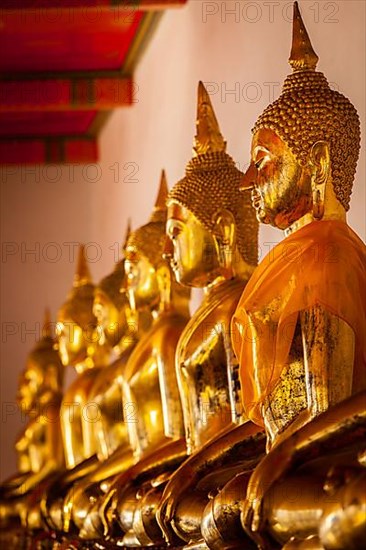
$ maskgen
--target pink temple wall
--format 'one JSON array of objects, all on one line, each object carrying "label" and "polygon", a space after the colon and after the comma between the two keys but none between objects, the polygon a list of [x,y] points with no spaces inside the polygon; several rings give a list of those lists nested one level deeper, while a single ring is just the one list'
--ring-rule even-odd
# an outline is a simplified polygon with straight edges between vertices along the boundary
[{"label": "pink temple wall", "polygon": [[[165,14],[136,74],[138,89],[134,107],[115,111],[104,128],[100,138],[100,163],[96,166],[11,167],[1,169],[1,235],[2,239],[1,316],[2,327],[1,378],[2,417],[1,422],[1,480],[15,471],[14,439],[24,423],[14,404],[18,376],[24,365],[27,353],[34,344],[46,304],[50,307],[54,318],[71,285],[74,269],[72,253],[76,242],[87,242],[92,274],[96,281],[112,270],[118,245],[124,235],[127,217],[131,216],[134,227],[144,223],[152,208],[161,170],[165,167],[170,186],[183,176],[186,163],[190,158],[195,127],[196,89],[199,78],[208,84],[222,132],[228,143],[228,151],[244,170],[249,158],[250,130],[256,118],[270,101],[279,94],[281,84],[289,70],[287,62],[291,41],[291,2],[228,2],[191,0],[183,10],[173,10]],[[358,109],[365,134],[365,25],[366,3],[357,1],[303,1],[300,5],[313,45],[320,58],[318,67],[335,87],[348,96]],[[365,150],[363,146],[357,173],[349,218],[350,225],[365,240]],[[279,231],[263,226],[260,233],[261,255],[283,237]]]}]

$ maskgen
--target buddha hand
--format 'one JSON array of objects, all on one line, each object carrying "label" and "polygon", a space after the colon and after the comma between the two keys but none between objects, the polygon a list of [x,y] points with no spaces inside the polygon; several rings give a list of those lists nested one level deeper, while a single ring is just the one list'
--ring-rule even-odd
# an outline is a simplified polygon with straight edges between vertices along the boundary
[{"label": "buddha hand", "polygon": [[259,533],[263,530],[264,519],[262,511],[264,497],[270,489],[289,469],[292,463],[292,445],[280,445],[269,452],[260,462],[251,475],[248,485],[246,499],[243,506],[241,517],[242,524],[245,530],[253,537],[252,533]]},{"label": "buddha hand", "polygon": [[192,476],[188,470],[186,473],[186,464],[183,464],[172,476],[164,490],[162,498],[157,511],[157,520],[167,542],[171,544],[176,540],[177,536],[172,526],[174,519],[177,506],[184,498],[184,497],[192,486]]},{"label": "buddha hand", "polygon": [[116,521],[115,514],[117,508],[118,498],[117,488],[114,484],[112,486],[105,496],[101,498],[101,502],[100,506],[99,511],[100,518],[102,523],[104,532],[104,536],[108,540],[113,529],[113,522]]}]

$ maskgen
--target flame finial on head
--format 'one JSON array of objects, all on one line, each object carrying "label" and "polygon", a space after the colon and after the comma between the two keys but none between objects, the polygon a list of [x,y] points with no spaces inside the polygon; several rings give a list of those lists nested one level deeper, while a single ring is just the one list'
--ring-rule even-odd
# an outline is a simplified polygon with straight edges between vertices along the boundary
[{"label": "flame finial on head", "polygon": [[123,246],[122,250],[123,249],[124,251],[127,245],[127,242],[131,234],[132,230],[131,218],[128,218],[126,232]]},{"label": "flame finial on head", "polygon": [[196,123],[197,133],[194,140],[194,154],[198,156],[210,152],[222,152],[226,151],[226,143],[220,131],[219,125],[214,111],[212,105],[210,97],[203,83],[200,81],[198,86],[197,119]]},{"label": "flame finial on head", "polygon": [[167,209],[166,202],[168,195],[168,188],[166,175],[165,170],[162,170],[159,188],[158,192],[153,211],[151,216],[150,221],[153,222],[165,221]]},{"label": "flame finial on head", "polygon": [[42,337],[45,339],[53,339],[53,335],[51,325],[51,319],[50,310],[47,306],[45,309],[44,315],[44,319],[42,331]]},{"label": "flame finial on head", "polygon": [[79,252],[76,271],[74,277],[72,289],[69,293],[65,303],[60,308],[58,316],[58,320],[72,320],[79,324],[82,328],[92,324],[96,323],[96,319],[92,311],[94,292],[94,288],[85,255],[85,246],[81,244],[79,248]]},{"label": "flame finial on head", "polygon": [[289,62],[294,71],[307,70],[315,70],[319,59],[313,48],[299,10],[298,2],[294,1],[293,26],[293,32],[292,47]]},{"label": "flame finial on head", "polygon": [[91,283],[91,277],[90,273],[85,254],[85,245],[80,243],[78,259],[77,268],[74,278],[73,286],[77,288],[78,287]]},{"label": "flame finial on head", "polygon": [[161,264],[162,260],[162,256],[165,240],[165,227],[167,215],[167,207],[168,187],[164,169],[161,174],[160,182],[157,197],[153,211],[148,223],[132,231],[126,244],[125,250],[132,249],[146,257],[155,268]]}]

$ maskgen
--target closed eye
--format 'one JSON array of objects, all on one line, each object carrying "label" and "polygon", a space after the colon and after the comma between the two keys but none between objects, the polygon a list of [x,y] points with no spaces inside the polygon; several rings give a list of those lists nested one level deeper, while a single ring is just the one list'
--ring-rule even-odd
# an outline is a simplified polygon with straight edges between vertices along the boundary
[{"label": "closed eye", "polygon": [[269,155],[267,154],[258,159],[255,163],[256,168],[258,171],[262,169],[267,163],[270,159]]},{"label": "closed eye", "polygon": [[255,163],[255,165],[258,171],[260,169],[263,159],[261,159]]},{"label": "closed eye", "polygon": [[175,226],[169,228],[168,234],[169,238],[173,241],[174,240],[178,237],[181,232],[181,228],[176,225],[173,225]]}]

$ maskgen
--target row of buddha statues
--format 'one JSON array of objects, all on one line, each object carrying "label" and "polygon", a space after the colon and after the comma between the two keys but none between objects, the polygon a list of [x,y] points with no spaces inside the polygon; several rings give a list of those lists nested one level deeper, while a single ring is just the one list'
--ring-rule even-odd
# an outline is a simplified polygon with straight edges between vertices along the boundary
[{"label": "row of buddha statues", "polygon": [[[16,444],[19,471],[1,486],[1,536],[10,548],[91,548],[282,549],[345,550],[360,549],[366,539],[366,303],[365,246],[346,221],[360,147],[360,126],[356,110],[347,98],[331,89],[324,75],[316,70],[318,61],[295,1],[290,73],[277,100],[267,107],[254,124],[250,166],[243,175],[229,154],[205,86],[199,83],[196,133],[192,160],[187,164],[185,176],[169,190],[163,172],[157,199],[148,223],[127,233],[121,262],[97,285],[93,286],[82,246],[72,290],[58,314],[55,338],[47,320],[42,338],[31,352],[19,382],[18,400],[29,419]],[[258,232],[260,222],[284,230],[285,236],[258,265]],[[190,317],[190,289],[203,289],[202,303]],[[69,388],[63,390],[63,371],[70,364],[78,374]]]}]

